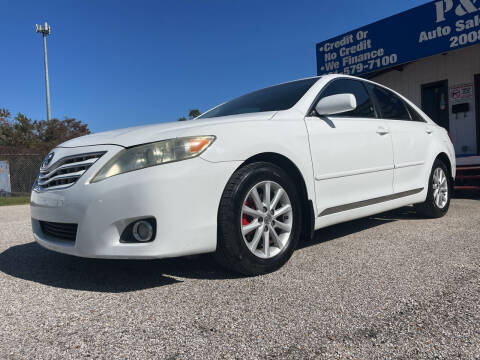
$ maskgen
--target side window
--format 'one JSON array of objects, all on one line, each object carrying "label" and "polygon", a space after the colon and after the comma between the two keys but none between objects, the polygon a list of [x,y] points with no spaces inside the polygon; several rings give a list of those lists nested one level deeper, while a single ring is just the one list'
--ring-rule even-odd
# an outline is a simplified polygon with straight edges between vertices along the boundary
[{"label": "side window", "polygon": [[409,104],[405,103],[410,114],[411,119],[412,121],[421,122],[426,122],[424,118],[411,106]]},{"label": "side window", "polygon": [[355,96],[357,103],[357,108],[352,111],[340,114],[338,116],[347,117],[376,118],[376,116],[373,104],[367,91],[362,82],[348,79],[339,79],[328,85],[326,89],[322,93],[321,98],[345,93],[352,94]]},{"label": "side window", "polygon": [[393,93],[383,88],[376,86],[372,86],[372,90],[377,100],[378,105],[381,113],[381,117],[385,119],[402,120],[411,120],[410,115],[402,99]]}]

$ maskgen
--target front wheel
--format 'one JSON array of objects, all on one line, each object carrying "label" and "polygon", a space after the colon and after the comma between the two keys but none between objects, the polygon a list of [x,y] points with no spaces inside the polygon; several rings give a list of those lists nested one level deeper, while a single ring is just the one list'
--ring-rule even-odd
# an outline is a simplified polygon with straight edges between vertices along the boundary
[{"label": "front wheel", "polygon": [[432,218],[439,218],[445,215],[448,211],[450,203],[450,199],[452,186],[451,177],[447,167],[441,160],[437,159],[434,163],[429,180],[429,187],[427,197],[424,203],[415,205],[416,212],[423,217]]},{"label": "front wheel", "polygon": [[218,219],[218,242],[215,258],[223,266],[240,273],[247,275],[257,275],[266,273],[276,270],[286,263],[291,256],[298,242],[301,228],[300,201],[296,187],[285,172],[278,166],[264,162],[260,162],[244,166],[235,172],[224,190],[220,204]]}]

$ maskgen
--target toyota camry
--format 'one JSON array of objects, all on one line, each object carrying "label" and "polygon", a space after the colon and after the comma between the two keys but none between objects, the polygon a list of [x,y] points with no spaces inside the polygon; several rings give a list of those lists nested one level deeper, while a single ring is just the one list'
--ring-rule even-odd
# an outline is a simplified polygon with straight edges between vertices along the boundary
[{"label": "toyota camry", "polygon": [[37,242],[48,249],[80,257],[141,259],[174,257],[212,252],[220,264],[242,274],[255,275],[275,271],[289,260],[300,239],[308,239],[316,229],[412,204],[420,217],[439,218],[448,211],[455,168],[454,150],[447,131],[438,126],[413,103],[394,91],[367,80],[341,75],[328,75],[289,82],[255,91],[219,105],[191,121],[149,125],[89,135],[70,140],[53,149],[43,162],[31,196],[32,229]]}]

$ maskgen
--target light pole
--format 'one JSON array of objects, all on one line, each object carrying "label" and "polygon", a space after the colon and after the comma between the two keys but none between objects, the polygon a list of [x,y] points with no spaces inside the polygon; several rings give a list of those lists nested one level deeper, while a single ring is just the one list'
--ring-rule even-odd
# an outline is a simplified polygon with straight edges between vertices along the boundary
[{"label": "light pole", "polygon": [[51,32],[51,27],[45,21],[44,25],[36,25],[36,32],[38,33],[42,33],[43,37],[44,62],[45,74],[46,99],[47,113],[47,120],[49,121],[51,117],[50,104],[50,98],[49,81],[48,72],[47,49],[46,38]]}]

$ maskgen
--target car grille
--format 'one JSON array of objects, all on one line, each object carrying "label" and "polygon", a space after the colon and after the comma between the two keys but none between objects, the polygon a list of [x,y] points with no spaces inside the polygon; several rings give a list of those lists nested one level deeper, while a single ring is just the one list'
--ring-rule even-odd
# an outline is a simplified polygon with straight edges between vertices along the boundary
[{"label": "car grille", "polygon": [[42,191],[58,189],[63,189],[73,185],[99,158],[105,154],[105,152],[97,152],[93,153],[88,153],[65,157],[59,160],[47,169],[41,169],[37,180],[34,189],[38,191]]},{"label": "car grille", "polygon": [[77,224],[62,223],[48,222],[44,221],[40,221],[40,226],[44,234],[57,238],[70,241],[75,241],[77,232]]}]

